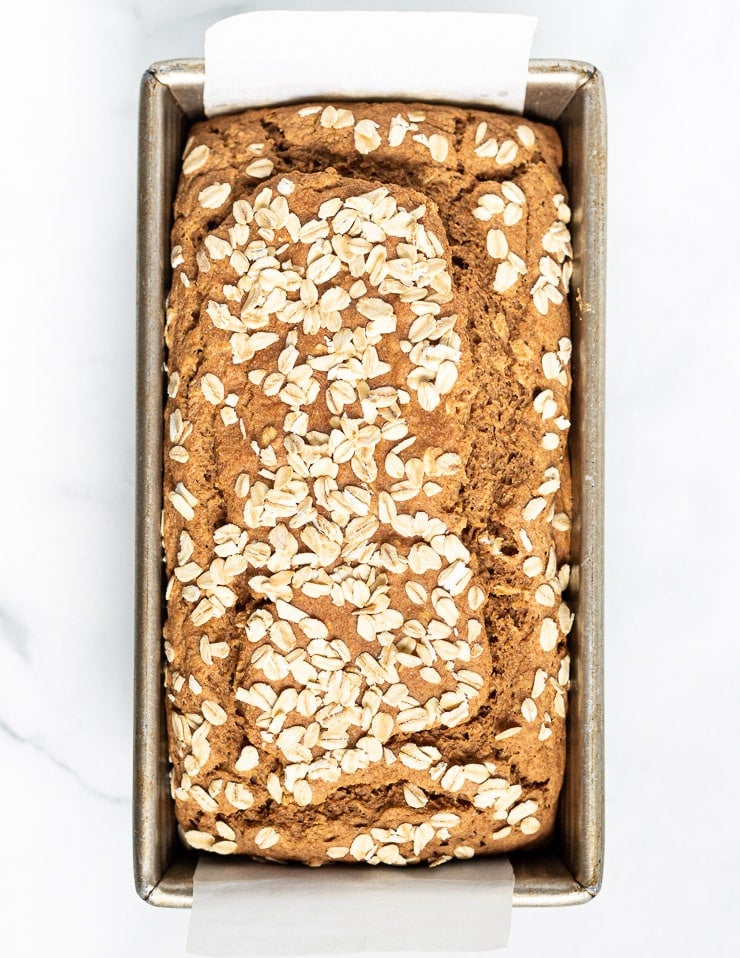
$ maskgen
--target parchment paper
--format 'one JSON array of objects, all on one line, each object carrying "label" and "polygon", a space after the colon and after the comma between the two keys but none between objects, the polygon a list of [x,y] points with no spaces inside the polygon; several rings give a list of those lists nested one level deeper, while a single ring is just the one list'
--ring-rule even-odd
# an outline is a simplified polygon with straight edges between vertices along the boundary
[{"label": "parchment paper", "polygon": [[523,110],[530,48],[537,21],[534,17],[488,13],[458,12],[326,11],[254,11],[219,21],[206,32],[204,105],[207,116],[253,107],[301,99],[326,97],[419,99],[446,102],[473,103],[517,113]]},{"label": "parchment paper", "polygon": [[188,938],[188,953],[203,956],[277,956],[354,955],[372,953],[487,953],[507,946],[511,916],[514,874],[508,859],[500,857],[448,863],[437,868],[331,865],[319,869],[248,861],[219,860],[201,855],[194,875],[194,898]]},{"label": "parchment paper", "polygon": [[[308,98],[398,98],[470,103],[519,113],[523,112],[529,55],[537,18],[486,13],[350,12],[257,11],[222,20],[206,31],[204,108],[207,115]],[[188,953],[203,956],[302,956],[453,952],[489,952],[507,946],[511,914],[514,872],[505,857],[450,863],[435,869],[335,866],[318,869],[245,861],[218,860],[202,855],[195,872]]]}]

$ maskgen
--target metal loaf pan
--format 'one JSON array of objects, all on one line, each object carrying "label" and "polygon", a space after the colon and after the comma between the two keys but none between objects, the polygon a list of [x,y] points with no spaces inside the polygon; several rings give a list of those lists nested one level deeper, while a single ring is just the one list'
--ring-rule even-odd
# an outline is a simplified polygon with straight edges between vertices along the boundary
[{"label": "metal loaf pan", "polygon": [[[572,686],[569,695],[566,780],[560,802],[556,839],[547,849],[514,855],[514,905],[560,905],[589,901],[600,888],[602,872],[604,795],[603,774],[603,483],[605,215],[606,138],[604,86],[600,72],[588,64],[570,61],[532,60],[529,69],[525,115],[555,123],[565,147],[564,173],[573,213],[574,270],[571,295],[574,380],[570,440],[574,492],[572,601],[577,616],[570,640]],[[136,576],[135,751],[133,826],[135,878],[138,895],[156,906],[189,907],[192,901],[192,877],[196,858],[179,844],[170,794],[162,675],[163,568],[161,558],[160,519],[162,504],[163,336],[165,301],[170,281],[169,233],[182,149],[191,123],[203,117],[203,60],[174,60],[154,64],[142,77],[139,137]]]}]

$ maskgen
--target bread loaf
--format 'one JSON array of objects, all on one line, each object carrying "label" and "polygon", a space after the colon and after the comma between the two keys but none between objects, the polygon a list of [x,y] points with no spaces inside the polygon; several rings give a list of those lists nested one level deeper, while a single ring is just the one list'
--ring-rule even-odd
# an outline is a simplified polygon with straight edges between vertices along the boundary
[{"label": "bread loaf", "polygon": [[167,579],[166,683],[174,800],[182,837],[192,848],[322,864],[334,860],[434,864],[540,843],[551,833],[563,774],[570,611],[562,596],[568,585],[570,491],[568,466],[570,214],[559,172],[561,147],[554,129],[514,117],[426,104],[348,102],[257,110],[197,123],[186,146],[173,227],[173,283],[168,305],[163,528]]}]

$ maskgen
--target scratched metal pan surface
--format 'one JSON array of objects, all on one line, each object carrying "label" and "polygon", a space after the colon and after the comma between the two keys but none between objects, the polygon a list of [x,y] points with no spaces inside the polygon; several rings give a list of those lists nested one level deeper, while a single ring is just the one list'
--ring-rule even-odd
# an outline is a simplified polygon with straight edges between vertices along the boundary
[{"label": "scratched metal pan surface", "polygon": [[[572,286],[573,392],[570,444],[573,472],[573,571],[570,596],[576,615],[570,642],[572,687],[569,695],[566,780],[560,802],[556,837],[547,849],[512,856],[515,874],[514,905],[560,905],[587,902],[599,891],[602,877],[604,810],[603,753],[603,539],[605,228],[606,134],[604,84],[595,67],[574,61],[534,60],[530,62],[525,115],[555,123],[565,144],[564,178],[571,194],[574,265]],[[168,287],[171,215],[182,151],[191,122],[202,118],[203,60],[174,60],[154,64],[144,75],[141,89],[139,143],[137,350],[136,632],[133,822],[135,884],[141,897],[157,906],[190,907],[195,856],[182,847],[177,836],[170,789],[163,693],[162,630],[164,586],[160,533],[162,495],[163,328]]]}]

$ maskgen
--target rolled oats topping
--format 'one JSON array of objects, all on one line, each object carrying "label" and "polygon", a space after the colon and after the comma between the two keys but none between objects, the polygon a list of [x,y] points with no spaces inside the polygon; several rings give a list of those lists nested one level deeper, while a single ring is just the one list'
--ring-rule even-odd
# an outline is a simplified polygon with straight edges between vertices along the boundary
[{"label": "rolled oats topping", "polygon": [[345,108],[339,108],[329,105],[322,110],[320,118],[320,123],[322,127],[338,130],[354,126],[355,122],[354,116],[352,112]]},{"label": "rolled oats topping", "polygon": [[[168,380],[164,533],[167,556],[166,690],[173,747],[173,794],[187,845],[216,853],[398,865],[423,861],[435,866],[494,849],[507,851],[551,826],[558,774],[549,783],[527,772],[529,756],[541,753],[548,769],[560,754],[569,678],[565,643],[572,624],[564,546],[569,530],[569,476],[563,454],[567,430],[570,344],[564,323],[539,331],[531,317],[567,293],[570,254],[566,197],[550,172],[546,206],[532,190],[531,169],[549,170],[554,141],[538,124],[438,107],[336,102],[262,111],[260,121],[218,117],[188,145],[183,167],[192,192],[173,233],[172,265],[178,274],[168,329]],[[490,455],[495,478],[480,465],[514,421],[524,421],[537,439],[523,461]],[[449,206],[470,223],[470,245],[445,230]],[[517,640],[532,669],[512,672],[511,622],[520,621]],[[459,170],[474,162],[479,181],[475,193],[455,193]],[[527,398],[513,406],[506,398],[524,367]],[[351,178],[318,168],[318,141],[336,169],[351,170]],[[415,186],[394,185],[393,162]],[[190,209],[197,212],[199,231],[185,232]]]},{"label": "rolled oats topping", "polygon": [[513,139],[506,139],[501,144],[496,155],[496,166],[504,166],[512,164],[517,159],[518,151],[518,145]]},{"label": "rolled oats topping", "polygon": [[558,193],[553,198],[553,206],[555,210],[555,219],[541,238],[541,249],[546,254],[539,257],[539,276],[530,291],[534,305],[538,313],[547,315],[551,303],[560,306],[568,292],[572,270],[572,258],[573,254],[570,233],[566,224],[570,221],[571,214],[562,194]]},{"label": "rolled oats topping", "polygon": [[354,135],[355,147],[360,154],[367,154],[377,149],[381,144],[381,138],[378,132],[378,124],[372,120],[368,119],[362,119],[354,126]]},{"label": "rolled oats topping", "polygon": [[248,176],[260,179],[265,178],[271,175],[274,168],[274,164],[269,158],[263,157],[254,160],[246,166],[246,172]]},{"label": "rolled oats topping", "polygon": [[183,161],[183,173],[187,176],[191,175],[203,169],[208,162],[210,155],[210,151],[208,146],[204,144],[200,144],[187,153]]},{"label": "rolled oats topping", "polygon": [[231,185],[228,183],[217,183],[212,184],[199,192],[198,199],[200,206],[206,209],[218,209],[223,206],[231,194]]},{"label": "rolled oats topping", "polygon": [[520,125],[517,127],[516,134],[522,146],[530,149],[535,146],[536,139],[534,131],[528,126],[524,125]]}]

